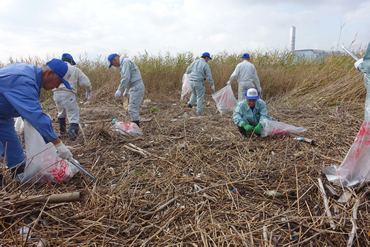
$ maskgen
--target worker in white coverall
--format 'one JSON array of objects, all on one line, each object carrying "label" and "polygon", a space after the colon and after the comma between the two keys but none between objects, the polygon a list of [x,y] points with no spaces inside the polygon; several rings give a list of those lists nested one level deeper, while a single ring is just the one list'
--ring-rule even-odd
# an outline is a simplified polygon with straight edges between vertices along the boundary
[{"label": "worker in white coverall", "polygon": [[131,117],[131,121],[139,126],[139,112],[142,100],[143,100],[145,91],[145,87],[142,79],[140,71],[134,62],[129,59],[114,53],[110,55],[109,54],[108,59],[110,63],[109,68],[112,66],[119,67],[121,78],[120,84],[115,94],[116,98],[120,97],[123,89],[125,89],[124,94],[123,92],[123,97],[126,97],[128,93],[130,97],[129,100],[128,111]]},{"label": "worker in white coverall", "polygon": [[255,67],[252,63],[249,62],[250,58],[250,56],[247,52],[242,55],[242,62],[237,65],[234,71],[230,77],[230,79],[227,83],[227,85],[230,85],[233,81],[237,79],[238,83],[238,100],[239,102],[243,100],[244,100],[244,94],[248,88],[256,88],[261,94],[262,89],[260,85],[260,83]]},{"label": "worker in white coverall", "polygon": [[66,134],[66,124],[65,117],[67,116],[68,120],[70,124],[68,134],[72,141],[77,138],[79,127],[79,107],[77,103],[77,85],[84,87],[86,91],[86,98],[89,99],[92,97],[92,87],[89,78],[78,68],[73,66],[76,64],[71,55],[67,53],[63,53],[61,58],[68,66],[71,72],[71,77],[70,75],[69,82],[72,90],[67,89],[63,83],[57,88],[53,89],[54,95],[54,100],[56,104],[58,112],[58,121],[61,135]]},{"label": "worker in white coverall", "polygon": [[196,99],[197,101],[197,109],[196,114],[198,115],[202,113],[203,109],[203,101],[205,93],[205,89],[204,82],[207,78],[211,85],[212,90],[215,92],[215,88],[214,83],[209,65],[207,64],[209,60],[211,60],[210,54],[208,52],[204,52],[201,57],[201,58],[196,60],[188,66],[187,71],[186,69],[186,74],[190,74],[189,78],[190,80],[190,85],[192,93],[190,99],[187,106],[191,109]]}]

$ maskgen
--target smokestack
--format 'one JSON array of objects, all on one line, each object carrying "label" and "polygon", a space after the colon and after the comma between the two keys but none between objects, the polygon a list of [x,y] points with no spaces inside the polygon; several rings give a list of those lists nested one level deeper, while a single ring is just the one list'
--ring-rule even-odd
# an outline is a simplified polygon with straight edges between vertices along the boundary
[{"label": "smokestack", "polygon": [[291,26],[290,31],[290,51],[293,53],[295,50],[295,33],[296,29],[295,26]]}]

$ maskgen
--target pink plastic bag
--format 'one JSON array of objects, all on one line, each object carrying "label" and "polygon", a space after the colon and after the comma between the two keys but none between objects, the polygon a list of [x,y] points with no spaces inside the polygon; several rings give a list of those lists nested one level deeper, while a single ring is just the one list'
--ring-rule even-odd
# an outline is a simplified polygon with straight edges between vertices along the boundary
[{"label": "pink plastic bag", "polygon": [[227,86],[216,92],[215,92],[212,96],[216,103],[217,108],[221,114],[225,114],[229,112],[233,112],[235,110],[237,103],[237,101],[232,90],[231,85],[227,85]]},{"label": "pink plastic bag", "polygon": [[190,82],[190,74],[184,74],[182,80],[182,86],[181,101],[184,100],[184,96],[189,92],[191,91]]},{"label": "pink plastic bag", "polygon": [[341,186],[341,185],[349,187],[358,186],[362,183],[370,180],[370,89],[369,91],[370,78],[365,75],[364,81],[367,92],[365,106],[365,116],[364,121],[359,132],[358,133],[354,142],[347,154],[342,163],[339,167],[335,166],[323,168],[323,172],[329,181],[333,182],[338,185]]},{"label": "pink plastic bag", "polygon": [[115,122],[113,128],[112,126],[112,130],[117,131],[122,134],[130,136],[139,135],[143,135],[142,131],[140,129],[137,125],[137,124],[132,122],[127,124],[126,124],[123,122],[117,122],[119,121]]},{"label": "pink plastic bag", "polygon": [[274,135],[284,136],[288,136],[291,133],[298,133],[306,131],[306,129],[302,127],[298,127],[280,122],[266,119],[263,119],[261,123],[263,127],[260,134],[263,137]]},{"label": "pink plastic bag", "polygon": [[79,170],[72,164],[67,161],[61,159],[57,156],[56,149],[52,143],[47,143],[46,145],[40,134],[35,130],[31,124],[24,120],[24,131],[26,151],[27,161],[25,170],[21,179],[21,183],[28,182],[34,183],[63,182],[69,181]]}]

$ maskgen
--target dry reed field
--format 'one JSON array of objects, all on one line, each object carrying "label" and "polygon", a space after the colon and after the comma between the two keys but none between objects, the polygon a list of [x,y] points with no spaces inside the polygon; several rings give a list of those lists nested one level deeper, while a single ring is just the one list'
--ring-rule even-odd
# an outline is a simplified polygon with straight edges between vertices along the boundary
[{"label": "dry reed field", "polygon": [[[95,68],[86,60],[81,66],[94,84],[93,98],[89,101],[80,98],[80,121],[83,131],[74,142],[62,138],[80,164],[99,179],[93,181],[79,172],[68,183],[52,184],[27,184],[11,183],[1,192],[0,213],[0,245],[5,246],[349,246],[369,246],[370,226],[368,188],[348,189],[329,183],[321,171],[324,167],[341,164],[361,127],[365,92],[360,73],[354,69],[352,61],[345,56],[323,64],[306,62],[308,66],[279,64],[275,62],[256,64],[270,115],[278,121],[306,128],[299,136],[313,139],[311,143],[293,140],[294,135],[284,137],[246,138],[240,135],[232,119],[232,114],[220,115],[217,111],[208,86],[204,104],[204,114],[195,116],[195,109],[189,109],[180,101],[181,77],[191,56],[185,56],[181,66],[166,59],[168,71],[158,70],[155,78],[154,70],[146,69],[144,61],[140,66],[147,91],[144,99],[152,99],[141,107],[143,136],[128,137],[111,130],[113,117],[128,123],[129,117],[122,107],[122,100],[113,98],[120,78],[117,71],[109,71],[98,62]],[[237,56],[225,55],[217,57],[211,67],[218,89],[223,87],[238,61]],[[56,115],[55,104],[46,93],[42,103],[45,112],[52,116]],[[346,191],[352,194],[346,202],[338,202],[338,198]],[[18,230],[25,226],[31,229],[28,236],[21,237]],[[64,199],[55,199],[56,195],[75,193]],[[335,82],[348,89],[341,94]],[[58,125],[55,119],[52,126],[58,131]],[[151,108],[158,108],[159,112],[151,113]],[[6,178],[10,182],[10,175],[7,171]]]}]

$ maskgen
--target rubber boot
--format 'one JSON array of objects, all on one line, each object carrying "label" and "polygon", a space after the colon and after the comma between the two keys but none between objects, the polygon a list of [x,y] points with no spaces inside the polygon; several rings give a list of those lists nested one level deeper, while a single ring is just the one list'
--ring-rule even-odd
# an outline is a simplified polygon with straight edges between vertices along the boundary
[{"label": "rubber boot", "polygon": [[78,134],[79,126],[77,123],[71,123],[70,125],[68,134],[71,140],[74,141],[76,140]]},{"label": "rubber boot", "polygon": [[136,124],[137,124],[138,127],[140,127],[139,124],[139,120],[135,121],[131,121]]},{"label": "rubber boot", "polygon": [[60,135],[65,135],[66,133],[66,127],[65,118],[58,118],[58,120],[60,131]]}]

